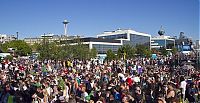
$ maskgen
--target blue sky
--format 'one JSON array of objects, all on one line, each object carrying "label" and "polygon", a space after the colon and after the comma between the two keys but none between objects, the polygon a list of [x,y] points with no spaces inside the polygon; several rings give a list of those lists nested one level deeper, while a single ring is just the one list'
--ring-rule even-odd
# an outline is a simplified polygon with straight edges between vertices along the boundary
[{"label": "blue sky", "polygon": [[155,36],[160,28],[161,24],[164,27],[166,34],[171,36],[175,35],[178,36],[180,31],[185,32],[185,35],[194,39],[199,39],[199,0],[0,0],[0,33],[11,34],[16,34],[16,31],[19,31],[19,36],[21,39],[27,37],[37,37],[45,33],[63,34],[64,33],[62,21],[66,19],[70,22],[68,26],[68,34],[73,35],[96,36],[104,31],[115,30],[119,28],[125,29],[130,28],[140,32],[148,33]]}]

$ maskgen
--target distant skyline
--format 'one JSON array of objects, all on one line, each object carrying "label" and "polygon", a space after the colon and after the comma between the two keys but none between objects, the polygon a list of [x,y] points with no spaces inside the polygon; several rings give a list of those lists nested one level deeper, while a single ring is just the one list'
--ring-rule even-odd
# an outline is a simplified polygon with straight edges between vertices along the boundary
[{"label": "distant skyline", "polygon": [[154,36],[158,35],[158,31],[162,25],[165,31],[165,35],[174,36],[179,36],[179,33],[183,31],[187,37],[191,37],[195,40],[199,39],[200,30],[199,23],[200,23],[199,16],[199,0],[14,0],[10,1],[6,0],[1,0],[0,3],[0,34],[12,34],[16,35],[17,30],[19,33],[19,38],[22,39],[26,37],[38,37],[46,33],[60,34],[64,34],[64,28],[62,23],[66,18],[69,22],[67,33],[70,35],[83,35],[86,37],[96,37],[96,35],[101,33],[105,31],[111,31],[115,30],[119,28],[124,29],[132,29],[139,32],[144,32]]}]

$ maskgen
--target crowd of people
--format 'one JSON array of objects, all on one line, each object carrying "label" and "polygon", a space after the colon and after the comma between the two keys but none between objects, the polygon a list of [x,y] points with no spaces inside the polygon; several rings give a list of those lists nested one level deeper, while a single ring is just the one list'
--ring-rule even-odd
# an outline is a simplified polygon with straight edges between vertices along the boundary
[{"label": "crowd of people", "polygon": [[141,58],[122,60],[114,60],[105,62],[102,64],[98,63],[98,61],[86,60],[76,60],[78,59],[64,61],[48,60],[41,61],[37,60],[32,61],[27,59],[15,59],[11,61],[7,60],[3,60],[0,66],[0,103],[182,103],[187,100],[191,103],[196,103],[200,102],[200,82],[200,74],[197,68],[182,68],[187,66],[186,65],[180,66],[176,66],[172,65],[174,61],[173,58],[163,58],[165,57],[156,59]]}]

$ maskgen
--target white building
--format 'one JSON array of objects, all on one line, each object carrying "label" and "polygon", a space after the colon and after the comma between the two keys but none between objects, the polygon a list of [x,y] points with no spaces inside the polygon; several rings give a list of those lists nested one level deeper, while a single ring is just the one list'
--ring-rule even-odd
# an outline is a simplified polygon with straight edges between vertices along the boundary
[{"label": "white building", "polygon": [[200,40],[196,40],[195,45],[195,49],[200,49]]},{"label": "white building", "polygon": [[109,39],[120,40],[122,45],[129,44],[133,46],[140,45],[138,44],[148,46],[150,49],[151,47],[150,43],[151,39],[151,35],[150,35],[146,33],[139,32],[129,29],[118,29],[115,31],[106,31],[101,34],[97,35],[98,38]]},{"label": "white building", "polygon": [[195,42],[195,46],[194,51],[198,54],[196,54],[199,60],[200,60],[200,40],[196,40]]},{"label": "white building", "polygon": [[0,41],[1,43],[5,43],[13,40],[16,40],[16,37],[13,35],[4,34],[0,34]]},{"label": "white building", "polygon": [[[115,31],[107,31],[102,33],[98,35],[97,34],[97,38],[89,38],[91,37],[84,38],[80,38],[80,41],[88,47],[89,49],[96,48],[96,49],[98,53],[97,57],[98,55],[99,60],[104,60],[106,56],[106,52],[110,49],[115,53],[117,53],[118,49],[123,45],[124,45],[128,44],[133,46],[140,45],[145,45],[150,48],[151,35],[145,33],[137,32],[133,30],[129,29],[121,30],[123,29],[119,29]],[[76,45],[77,43],[76,41],[72,39],[70,40],[68,39],[67,41],[72,45]]]},{"label": "white building", "polygon": [[76,36],[69,36],[63,35],[59,36],[61,35],[57,35],[50,33],[46,34],[44,34],[39,37],[33,38],[24,38],[24,40],[27,44],[32,45],[36,43],[40,44],[41,43],[45,41],[46,42],[50,42],[48,43],[54,42],[58,42],[66,40],[68,40],[73,39],[78,37]]}]

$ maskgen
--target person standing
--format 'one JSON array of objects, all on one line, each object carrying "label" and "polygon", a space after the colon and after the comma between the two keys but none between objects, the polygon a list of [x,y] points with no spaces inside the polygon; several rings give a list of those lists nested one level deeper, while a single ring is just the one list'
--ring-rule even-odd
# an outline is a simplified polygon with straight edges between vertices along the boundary
[{"label": "person standing", "polygon": [[184,77],[182,76],[180,79],[180,87],[182,96],[180,97],[182,97],[182,101],[186,100],[185,99],[185,94],[187,82],[186,82]]}]

